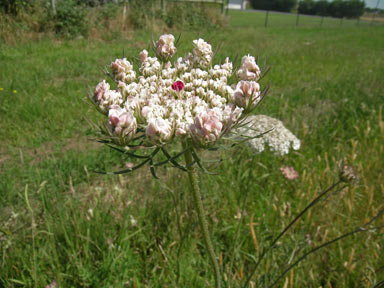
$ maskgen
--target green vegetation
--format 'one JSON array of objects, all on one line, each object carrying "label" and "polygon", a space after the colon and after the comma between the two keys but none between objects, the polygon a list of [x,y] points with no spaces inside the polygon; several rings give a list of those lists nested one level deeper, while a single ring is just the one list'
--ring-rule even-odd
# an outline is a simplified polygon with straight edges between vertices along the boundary
[{"label": "green vegetation", "polygon": [[[124,176],[101,176],[91,172],[97,170],[117,170],[132,161],[92,141],[93,131],[87,120],[97,121],[97,115],[84,99],[88,89],[103,79],[102,68],[111,60],[123,55],[135,55],[150,42],[152,31],[135,31],[123,39],[110,35],[109,41],[80,39],[62,41],[46,39],[14,45],[0,44],[0,180],[0,287],[43,287],[54,281],[64,287],[210,287],[214,279],[201,238],[185,173],[169,168],[158,171],[160,180],[153,179],[148,166]],[[355,26],[329,27],[309,24],[293,28],[279,15],[279,25],[266,28],[256,25],[258,13],[230,12],[230,26],[224,30],[200,31],[200,36],[216,44],[223,42],[216,59],[250,53],[260,56],[260,64],[265,60],[272,69],[261,85],[271,84],[271,91],[256,112],[281,119],[302,141],[302,150],[283,157],[267,152],[253,156],[245,147],[204,156],[223,159],[217,166],[207,165],[219,175],[201,175],[201,186],[213,241],[225,277],[236,288],[248,275],[258,254],[319,192],[338,180],[339,161],[344,160],[356,167],[360,179],[357,183],[331,195],[312,209],[278,244],[261,264],[253,280],[265,288],[291,260],[312,248],[364,224],[383,207],[384,135],[383,103],[384,73],[384,26],[360,27]],[[353,235],[310,256],[283,279],[277,287],[370,287],[384,279],[383,229]],[[278,169],[283,166],[293,166],[300,175],[296,181],[285,180]],[[179,55],[191,47],[187,46],[199,33],[183,31]],[[384,225],[384,218],[380,217],[373,225]],[[239,222],[239,237],[234,248],[234,241]]]},{"label": "green vegetation", "polygon": [[1,1],[0,2],[0,12],[1,10],[5,13],[15,15],[21,10],[25,8],[29,4],[27,1],[23,0],[3,0]]},{"label": "green vegetation", "polygon": [[167,1],[168,4],[162,7],[159,0],[102,1],[106,3],[101,5],[96,1],[64,0],[56,1],[55,11],[46,0],[33,0],[29,1],[17,0],[0,0],[0,41],[7,43],[17,43],[21,41],[34,40],[51,36],[64,39],[81,38],[109,40],[120,37],[128,37],[133,29],[148,29],[156,31],[163,31],[167,29],[185,29],[216,28],[224,26],[225,20],[217,8],[217,4],[207,5],[199,3]]},{"label": "green vegetation", "polygon": [[250,2],[251,6],[255,9],[268,10],[277,11],[290,12],[296,6],[297,2],[296,0],[251,0]]},{"label": "green vegetation", "polygon": [[326,0],[317,1],[309,0],[299,1],[298,11],[302,14],[312,15],[329,16],[339,18],[344,18],[355,19],[360,17],[364,14],[365,2],[358,0],[350,0],[346,1],[341,0],[337,0],[329,2]]}]

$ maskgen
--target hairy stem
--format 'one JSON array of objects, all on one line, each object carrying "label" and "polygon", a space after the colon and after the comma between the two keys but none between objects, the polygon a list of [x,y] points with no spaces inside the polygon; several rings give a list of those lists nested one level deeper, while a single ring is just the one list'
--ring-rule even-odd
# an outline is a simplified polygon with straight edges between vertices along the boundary
[{"label": "hairy stem", "polygon": [[[193,161],[193,158],[191,150],[192,148],[186,150],[185,155],[186,166],[188,171],[187,171],[191,188],[191,192],[193,197],[194,204],[197,212],[200,226],[203,236],[204,240],[210,259],[213,270],[214,268],[215,284],[215,288],[221,288],[221,279],[220,270],[219,266],[209,234],[207,221],[205,217],[205,213],[198,184],[198,177],[197,172],[194,165],[192,165]],[[187,148],[188,143],[183,143],[184,149]]]}]

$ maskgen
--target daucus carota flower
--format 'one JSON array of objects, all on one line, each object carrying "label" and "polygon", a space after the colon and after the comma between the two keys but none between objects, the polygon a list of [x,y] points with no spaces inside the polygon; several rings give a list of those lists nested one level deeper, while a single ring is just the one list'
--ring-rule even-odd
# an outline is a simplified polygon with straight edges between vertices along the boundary
[{"label": "daucus carota flower", "polygon": [[[250,140],[246,142],[247,144],[254,152],[259,153],[263,151],[267,148],[276,153],[281,155],[288,154],[290,149],[296,150],[300,149],[301,142],[295,135],[284,126],[282,122],[274,118],[263,115],[256,115],[250,116],[247,119],[248,124],[244,127],[239,128],[241,134],[251,137],[257,137]],[[263,135],[259,137],[255,136]],[[268,131],[268,133],[264,133]]]},{"label": "daucus carota flower", "polygon": [[161,36],[154,46],[156,57],[151,57],[147,50],[142,50],[139,55],[141,65],[137,74],[131,63],[126,58],[114,60],[110,66],[116,84],[108,84],[105,80],[99,83],[95,88],[93,100],[100,110],[109,117],[107,135],[111,135],[113,142],[124,146],[134,139],[140,139],[140,146],[161,146],[178,139],[182,141],[189,138],[195,147],[203,147],[212,146],[224,136],[229,136],[233,127],[239,125],[240,121],[250,113],[261,98],[260,85],[256,82],[260,75],[260,70],[255,61],[254,57],[248,55],[243,57],[241,66],[237,73],[242,80],[237,83],[231,83],[234,67],[228,57],[220,64],[212,65],[213,57],[212,46],[202,39],[194,40],[192,52],[183,54],[187,56],[171,61],[176,52],[174,35],[167,34]]},{"label": "daucus carota flower", "polygon": [[[176,52],[173,35],[165,34],[154,45],[155,57],[151,57],[145,49],[138,54],[141,62],[137,75],[132,65],[126,58],[114,60],[110,66],[115,83],[112,87],[104,80],[96,86],[92,100],[102,113],[108,115],[107,123],[100,126],[104,137],[100,141],[128,156],[139,158],[143,161],[135,166],[131,165],[113,174],[122,174],[130,172],[148,163],[153,176],[157,178],[155,168],[167,163],[188,173],[193,197],[212,265],[214,266],[216,287],[220,287],[220,268],[209,237],[197,180],[196,165],[203,169],[196,150],[204,148],[219,149],[223,144],[231,147],[248,139],[258,153],[268,145],[270,149],[281,154],[287,153],[291,146],[295,149],[300,148],[300,141],[282,125],[280,121],[265,116],[247,119],[267,90],[261,91],[259,83],[261,72],[254,58],[249,55],[242,58],[241,66],[236,72],[239,83],[233,83],[233,65],[227,57],[222,64],[212,64],[213,58],[212,46],[202,39],[193,40],[193,51],[171,61]],[[181,142],[183,150],[174,156],[167,152],[168,145],[177,140]],[[178,163],[181,154],[185,159],[185,165]],[[159,160],[156,156],[161,152],[166,159]],[[268,131],[272,131],[259,138],[253,138]],[[146,149],[145,153],[136,152],[140,149]],[[251,126],[247,126],[248,120],[253,120]],[[225,143],[218,143],[221,139]],[[114,146],[123,146],[123,149]]]}]

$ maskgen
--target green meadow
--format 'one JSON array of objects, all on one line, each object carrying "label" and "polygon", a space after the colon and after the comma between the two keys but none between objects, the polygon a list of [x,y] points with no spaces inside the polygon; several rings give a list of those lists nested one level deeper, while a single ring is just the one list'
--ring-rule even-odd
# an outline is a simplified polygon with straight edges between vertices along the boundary
[{"label": "green meadow", "polygon": [[382,18],[376,18],[374,22],[372,22],[372,17],[361,17],[361,19],[347,19],[345,18],[341,19],[329,17],[313,16],[300,14],[298,17],[295,13],[288,14],[271,11],[267,15],[266,11],[249,10],[247,11],[229,10],[227,15],[230,15],[230,22],[232,26],[239,27],[264,27],[265,25],[268,27],[294,27],[298,26],[313,27],[350,27],[381,26],[383,25]]},{"label": "green meadow", "polygon": [[[212,287],[214,280],[189,191],[186,174],[169,166],[158,170],[159,181],[153,178],[147,166],[124,176],[98,175],[94,171],[116,171],[135,161],[95,142],[95,130],[90,123],[102,120],[86,99],[86,93],[105,77],[101,70],[113,60],[125,54],[137,56],[142,49],[148,49],[153,32],[137,30],[128,37],[116,37],[108,41],[79,39],[75,40],[45,39],[11,45],[0,42],[0,287],[44,287],[54,281],[61,287]],[[215,61],[247,54],[258,55],[260,66],[271,66],[271,71],[261,82],[262,87],[270,85],[270,92],[255,112],[280,119],[301,141],[301,149],[284,156],[277,156],[268,151],[254,155],[244,146],[219,152],[201,153],[203,159],[222,159],[218,164],[206,163],[207,168],[218,175],[200,174],[200,183],[211,234],[223,273],[225,287],[240,287],[252,270],[261,252],[310,201],[338,180],[341,160],[354,166],[358,176],[357,182],[341,185],[304,215],[262,260],[248,287],[269,287],[287,266],[315,247],[363,226],[384,207],[384,121],[383,117],[384,89],[384,27],[376,25],[334,25],[325,20],[323,26],[316,24],[295,26],[295,17],[284,15],[270,15],[270,27],[263,28],[265,14],[229,11],[229,26],[216,30],[182,31],[178,55],[191,49],[191,41],[199,36],[215,45],[222,44]],[[363,231],[347,237],[313,253],[283,277],[274,287],[374,287],[384,280],[384,216],[381,215]],[[299,174],[299,178],[292,181],[284,178],[279,168],[291,165]],[[315,21],[303,16],[299,21]],[[155,39],[163,32],[155,32]],[[181,31],[164,31],[177,34]]]}]

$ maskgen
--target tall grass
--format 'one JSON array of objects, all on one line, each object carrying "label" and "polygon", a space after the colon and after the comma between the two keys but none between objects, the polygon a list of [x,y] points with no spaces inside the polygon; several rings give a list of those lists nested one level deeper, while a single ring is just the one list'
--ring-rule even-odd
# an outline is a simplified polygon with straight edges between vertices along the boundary
[{"label": "tall grass", "polygon": [[[85,117],[97,120],[83,99],[88,85],[92,86],[102,79],[101,69],[109,60],[122,55],[135,55],[140,48],[146,48],[151,37],[150,32],[140,31],[132,34],[130,40],[112,39],[108,42],[79,40],[30,42],[11,46],[0,43],[0,107],[2,114],[0,121],[0,254],[0,287],[43,287],[55,281],[62,287],[208,287],[214,282],[205,251],[199,237],[198,220],[192,206],[185,175],[171,168],[159,170],[160,181],[154,180],[146,168],[129,175],[97,177],[92,171],[104,169],[110,171],[126,165],[132,159],[121,159],[120,155],[87,140],[93,136]],[[216,176],[201,174],[201,183],[204,205],[209,212],[209,225],[224,276],[234,287],[246,278],[260,252],[322,189],[337,181],[339,160],[344,160],[355,166],[360,178],[359,182],[331,195],[313,209],[282,239],[261,264],[250,285],[268,286],[295,257],[365,223],[383,206],[383,184],[384,128],[382,95],[384,31],[382,27],[349,27],[330,29],[317,27],[279,28],[232,28],[224,30],[202,31],[201,36],[215,43],[224,42],[216,58],[251,52],[266,59],[272,70],[268,76],[272,90],[257,112],[281,119],[303,141],[301,150],[284,157],[267,152],[253,156],[244,146],[221,154],[210,154],[205,157],[222,159],[219,165],[207,167],[220,173]],[[371,287],[383,279],[383,229],[350,237],[308,257],[304,263],[288,273],[277,287]],[[280,174],[280,166],[293,166],[300,174],[299,180],[289,181]],[[189,42],[198,35],[194,32],[183,32],[180,55]],[[384,220],[382,216],[375,224],[383,226]],[[232,246],[239,228],[237,246]]]},{"label": "tall grass", "polygon": [[281,13],[272,11],[266,12],[268,11],[252,10],[248,10],[247,12],[234,10],[230,10],[229,13],[231,25],[246,27],[252,26],[250,27],[294,27],[298,26],[313,27],[328,27],[326,28],[365,26],[370,26],[374,25],[377,26],[382,25],[382,18],[377,18],[372,21],[372,17],[363,16],[358,19],[353,19],[313,16],[300,14],[299,16],[294,13]]},{"label": "tall grass", "polygon": [[169,3],[163,10],[158,0],[143,1],[141,0],[118,3],[111,2],[103,5],[97,5],[93,7],[86,6],[75,0],[58,1],[55,15],[47,4],[47,2],[37,1],[32,2],[15,15],[5,14],[0,8],[0,41],[9,44],[47,39],[67,39],[84,38],[96,40],[109,41],[117,38],[130,39],[135,30],[146,29],[155,33],[170,29],[197,30],[203,28],[218,28],[226,25],[226,20],[217,6],[200,3],[178,2]]}]

